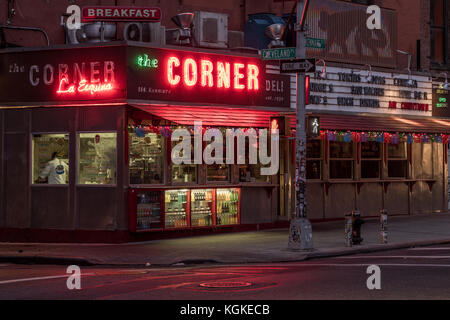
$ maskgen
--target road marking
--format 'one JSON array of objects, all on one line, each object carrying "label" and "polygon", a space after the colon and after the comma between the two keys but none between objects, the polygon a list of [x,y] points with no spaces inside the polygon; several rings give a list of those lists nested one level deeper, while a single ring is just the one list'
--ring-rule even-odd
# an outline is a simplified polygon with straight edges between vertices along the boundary
[{"label": "road marking", "polygon": [[384,259],[388,258],[395,259],[450,259],[450,256],[346,256],[344,257],[337,257],[335,258],[342,259],[364,259],[369,258]]},{"label": "road marking", "polygon": [[[316,267],[366,267],[372,265],[374,264],[372,263],[349,264],[336,264],[338,263],[330,264],[326,263],[322,264],[310,264],[304,263],[306,264],[299,264],[295,266],[297,267],[301,266]],[[375,264],[378,266],[393,267],[443,267],[450,268],[450,263],[449,265],[445,264],[410,264],[380,263]]]},{"label": "road marking", "polygon": [[431,248],[424,247],[420,248],[410,248],[407,250],[416,251],[427,251],[427,250],[431,251],[436,250],[434,251],[445,250],[450,251],[450,247],[439,247]]},{"label": "road marking", "polygon": [[[39,277],[28,278],[18,279],[8,280],[0,281],[0,285],[3,284],[15,283],[20,282],[32,281],[45,280],[62,278],[71,276],[68,274],[66,275],[53,276]],[[92,275],[95,273],[88,273],[87,274],[83,274],[80,276]]]}]

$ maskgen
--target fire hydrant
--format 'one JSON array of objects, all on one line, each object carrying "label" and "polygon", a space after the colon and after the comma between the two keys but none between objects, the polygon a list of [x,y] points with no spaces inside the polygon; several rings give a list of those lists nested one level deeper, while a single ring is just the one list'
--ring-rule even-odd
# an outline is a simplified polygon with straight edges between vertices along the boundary
[{"label": "fire hydrant", "polygon": [[358,211],[353,211],[352,214],[352,243],[356,245],[360,245],[363,240],[361,236],[361,227],[365,222],[360,216],[360,212]]}]

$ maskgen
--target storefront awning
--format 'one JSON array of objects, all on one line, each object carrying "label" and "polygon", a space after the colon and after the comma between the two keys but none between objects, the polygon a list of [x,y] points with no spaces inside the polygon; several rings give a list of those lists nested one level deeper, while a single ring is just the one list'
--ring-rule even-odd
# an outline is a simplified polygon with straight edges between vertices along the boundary
[{"label": "storefront awning", "polygon": [[[450,134],[450,120],[431,118],[408,118],[397,116],[383,116],[361,115],[320,114],[313,114],[320,117],[320,127],[324,130],[360,131],[374,131],[397,132],[402,132],[406,133],[410,132],[423,133],[437,133]],[[295,129],[295,115],[291,115],[291,127]]]},{"label": "storefront awning", "polygon": [[242,108],[208,107],[203,107],[159,105],[133,105],[131,106],[158,117],[181,125],[194,125],[194,121],[202,121],[203,126],[241,127],[249,127],[260,128],[269,127],[270,117],[282,114],[282,112],[250,109]]}]

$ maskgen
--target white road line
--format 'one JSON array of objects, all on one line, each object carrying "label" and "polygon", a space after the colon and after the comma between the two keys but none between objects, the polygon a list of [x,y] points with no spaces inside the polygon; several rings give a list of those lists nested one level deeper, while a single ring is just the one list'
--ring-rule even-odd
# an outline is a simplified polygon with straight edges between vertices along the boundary
[{"label": "white road line", "polygon": [[382,266],[387,267],[441,267],[450,268],[450,263],[449,265],[445,264],[405,264],[383,263],[372,263],[350,264],[335,264],[337,263],[331,264],[326,263],[322,264],[310,264],[304,263],[306,264],[299,264],[294,266],[297,267],[366,267],[372,265]]},{"label": "white road line", "polygon": [[[54,276],[38,277],[30,278],[16,279],[10,280],[0,281],[0,285],[3,284],[15,283],[20,282],[32,281],[45,280],[63,278],[68,277],[72,274],[69,274],[65,275]],[[81,274],[81,276],[92,275],[95,273],[89,273],[87,274]]]},{"label": "white road line", "polygon": [[372,258],[381,259],[450,259],[450,256],[414,256],[410,255],[412,256],[350,256],[336,257],[336,259],[374,259]]},{"label": "white road line", "polygon": [[410,248],[407,250],[414,251],[434,251],[445,250],[450,251],[450,247],[422,247],[418,248]]}]

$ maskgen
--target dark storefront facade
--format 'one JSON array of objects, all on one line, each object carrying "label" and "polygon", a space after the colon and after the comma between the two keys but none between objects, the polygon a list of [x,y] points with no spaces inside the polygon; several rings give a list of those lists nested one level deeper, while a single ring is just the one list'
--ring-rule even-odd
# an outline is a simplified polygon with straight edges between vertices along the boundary
[{"label": "dark storefront facade", "polygon": [[324,78],[317,74],[311,77],[310,90],[310,104],[306,107],[311,116],[320,118],[321,135],[308,143],[307,159],[308,175],[308,217],[312,219],[325,219],[342,218],[345,212],[359,210],[362,216],[376,217],[381,209],[385,209],[391,215],[408,215],[447,212],[447,155],[450,124],[449,120],[434,116],[432,81],[428,75],[421,74],[413,75],[395,72],[370,71],[365,68],[327,67],[327,74]]},{"label": "dark storefront facade", "polygon": [[[12,51],[1,54],[2,70],[8,71],[1,79],[1,100],[0,120],[2,168],[0,172],[1,190],[1,206],[0,233],[2,241],[128,241],[222,231],[243,230],[275,225],[288,218],[279,217],[279,175],[265,176],[260,174],[260,165],[237,165],[175,164],[171,162],[171,133],[179,127],[193,133],[195,121],[202,121],[203,129],[216,128],[222,131],[232,127],[258,131],[269,128],[270,118],[291,112],[290,76],[275,74],[258,57],[166,47],[157,48],[112,44],[95,47],[53,48],[48,50]],[[42,174],[50,161],[56,161],[64,174],[56,177]]]}]

